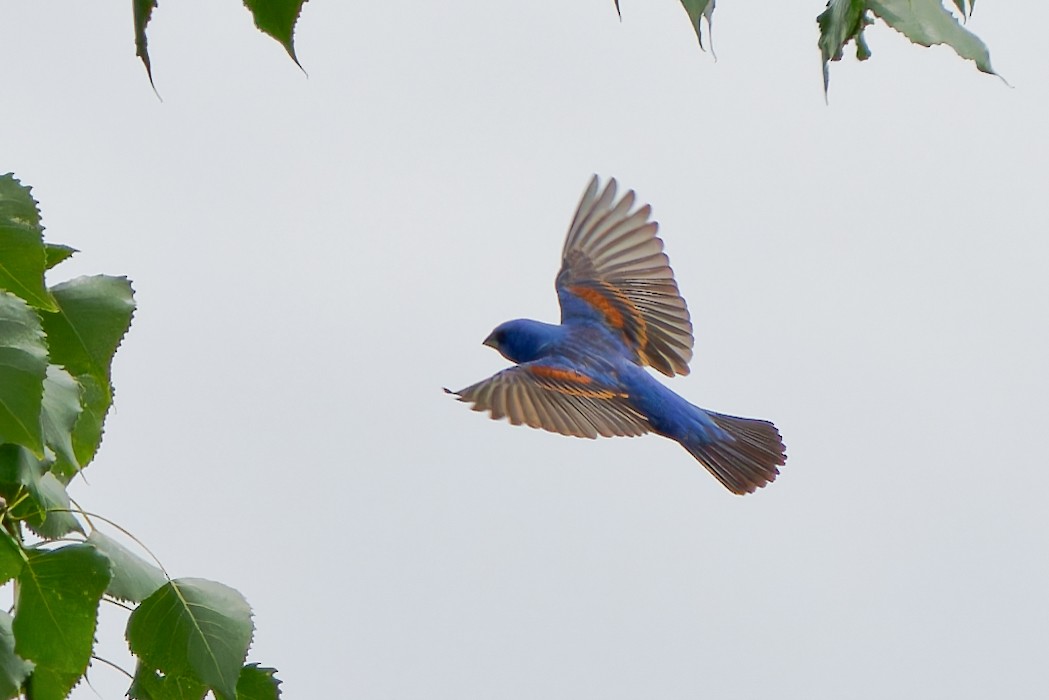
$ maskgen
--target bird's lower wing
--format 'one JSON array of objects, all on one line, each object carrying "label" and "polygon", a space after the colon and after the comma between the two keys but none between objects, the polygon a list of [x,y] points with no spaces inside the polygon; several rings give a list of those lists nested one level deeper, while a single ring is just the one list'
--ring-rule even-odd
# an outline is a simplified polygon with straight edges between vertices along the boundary
[{"label": "bird's lower wing", "polygon": [[500,372],[489,378],[456,392],[445,390],[471,405],[474,411],[487,411],[492,419],[507,418],[512,425],[524,425],[566,435],[589,438],[619,436],[639,436],[649,431],[648,421],[628,404],[627,395],[622,391],[602,386],[591,377],[568,366],[539,361],[520,365]]}]

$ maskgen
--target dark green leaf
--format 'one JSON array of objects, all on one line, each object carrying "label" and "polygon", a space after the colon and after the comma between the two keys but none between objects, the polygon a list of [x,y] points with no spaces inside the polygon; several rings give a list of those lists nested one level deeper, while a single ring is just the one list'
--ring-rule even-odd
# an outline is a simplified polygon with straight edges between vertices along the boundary
[{"label": "dark green leaf", "polygon": [[48,339],[52,362],[63,366],[73,375],[90,374],[104,386],[109,385],[112,358],[129,327],[134,310],[133,291],[126,277],[98,276],[80,277],[55,286],[51,290],[59,307],[59,313],[47,315],[43,323]]},{"label": "dark green leaf", "polygon": [[83,532],[82,526],[70,511],[70,500],[64,484],[48,471],[37,480],[26,484],[32,498],[38,508],[36,512],[27,516],[26,521],[32,530],[45,539],[55,539],[74,531]]},{"label": "dark green leaf", "polygon": [[703,40],[701,24],[703,19],[707,21],[708,30],[712,32],[712,15],[715,8],[716,0],[681,0],[681,4],[687,12],[701,48],[703,48]]},{"label": "dark green leaf", "polygon": [[48,350],[39,315],[21,299],[11,293],[0,291],[0,443],[10,442],[26,446],[39,456],[43,456],[43,439],[40,415],[48,357]]},{"label": "dark green leaf", "polygon": [[829,62],[842,60],[844,46],[850,41],[856,40],[858,55],[865,59],[871,55],[863,36],[863,31],[870,21],[867,17],[867,10],[865,0],[829,0],[826,10],[817,17],[820,34],[818,41],[822,59],[825,96],[829,88]]},{"label": "dark green leaf", "polygon": [[[56,286],[51,290],[61,310],[42,319],[47,334],[52,362],[63,366],[74,375],[82,390],[81,399],[83,410],[73,431],[72,442],[77,461],[82,468],[90,462],[100,442],[104,420],[112,401],[110,370],[113,356],[130,324],[134,309],[133,292],[126,278],[97,276],[78,278]],[[60,466],[57,474],[67,479],[73,474]]]},{"label": "dark green leaf", "polygon": [[74,255],[78,250],[69,246],[59,244],[45,243],[46,265],[46,269],[50,269]]},{"label": "dark green leaf", "polygon": [[[82,469],[91,462],[102,440],[105,417],[112,403],[108,389],[102,386],[92,375],[84,374],[76,378],[82,389],[81,399],[82,411],[75,426],[72,437],[76,459]],[[61,478],[68,481],[76,472],[63,470],[63,465],[59,463],[54,471]]]},{"label": "dark green leaf", "polygon": [[45,286],[44,279],[46,256],[43,240],[43,233],[36,201],[32,198],[30,188],[22,185],[11,173],[0,176],[0,290],[6,290],[20,297],[36,308],[53,311],[57,308]]},{"label": "dark green leaf", "polygon": [[80,385],[63,369],[55,365],[49,365],[44,383],[41,418],[44,442],[55,452],[57,459],[53,469],[63,472],[75,472],[80,468],[74,452],[72,437],[73,429],[81,412],[80,393]]},{"label": "dark green leaf", "polygon": [[938,44],[947,44],[961,57],[973,61],[981,72],[996,74],[991,66],[989,52],[981,40],[962,26],[954,15],[943,7],[941,0],[868,0],[870,9],[890,26],[906,36],[911,41],[926,47]]},{"label": "dark green leaf", "polygon": [[202,683],[193,679],[168,675],[160,675],[154,670],[145,667],[140,663],[137,668],[134,679],[128,691],[128,697],[134,700],[201,700],[208,693],[208,688]]},{"label": "dark green leaf", "polygon": [[22,570],[25,559],[25,555],[17,541],[5,532],[0,531],[0,585],[18,576]]},{"label": "dark green leaf", "polygon": [[[18,445],[9,443],[0,445],[0,483],[14,485],[18,488],[7,490],[7,493],[14,493],[19,491],[27,479],[38,479],[44,472],[46,467],[42,464],[41,460],[33,455],[28,449]],[[11,505],[12,509],[20,506]]]},{"label": "dark green leaf", "polygon": [[23,446],[5,445],[0,448],[0,478],[4,483],[12,481],[25,487],[25,491],[17,504],[12,506],[10,512],[10,518],[25,520],[33,530],[43,537],[49,539],[60,537],[73,531],[83,531],[80,523],[69,510],[70,502],[64,484],[48,471],[49,462],[37,458]]},{"label": "dark green leaf", "polygon": [[210,688],[231,697],[235,697],[236,687],[253,633],[250,607],[238,591],[222,584],[201,579],[177,579],[168,583],[144,600],[129,617],[127,637],[131,650],[144,664],[167,675],[198,679]]},{"label": "dark green leaf", "polygon": [[281,695],[279,687],[281,681],[275,677],[276,669],[261,667],[257,664],[247,664],[242,670],[237,686],[237,700],[278,700]]},{"label": "dark green leaf", "polygon": [[294,28],[305,0],[244,0],[244,4],[252,14],[257,28],[277,40],[286,50],[295,63],[301,67],[295,53],[293,41]]},{"label": "dark green leaf", "polygon": [[136,54],[142,61],[146,69],[151,86],[155,87],[151,70],[151,66],[147,44],[146,28],[151,18],[152,11],[158,6],[157,0],[132,0],[135,34]]},{"label": "dark green leaf", "polygon": [[14,649],[15,641],[12,630],[12,617],[6,612],[0,610],[0,698],[7,699],[19,696],[21,686],[33,667],[32,663],[26,661],[17,655]]},{"label": "dark green leaf", "polygon": [[136,603],[143,600],[166,583],[168,579],[160,569],[127,549],[117,542],[98,531],[93,531],[86,541],[107,556],[111,563],[112,577],[106,592],[115,598]]},{"label": "dark green leaf", "polygon": [[19,491],[18,476],[19,471],[18,462],[21,457],[21,451],[25,449],[20,446],[9,443],[0,445],[0,495],[5,505],[13,501]]},{"label": "dark green leaf", "polygon": [[34,678],[40,674],[34,690],[35,697],[51,697],[53,692],[61,691],[60,697],[64,697],[86,670],[91,655],[97,619],[98,604],[109,580],[109,560],[92,547],[84,544],[75,544],[53,550],[30,552],[26,564],[18,578],[20,589],[13,625],[18,655],[35,663]]},{"label": "dark green leaf", "polygon": [[46,666],[37,666],[29,678],[28,685],[27,700],[64,700],[68,697],[69,691],[79,682],[81,675],[62,672]]}]

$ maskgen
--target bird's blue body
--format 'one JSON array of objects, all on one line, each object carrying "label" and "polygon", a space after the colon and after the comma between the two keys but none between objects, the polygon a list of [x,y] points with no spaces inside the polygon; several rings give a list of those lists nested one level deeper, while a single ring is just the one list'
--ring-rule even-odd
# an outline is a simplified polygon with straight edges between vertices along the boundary
[{"label": "bird's blue body", "polygon": [[515,423],[578,437],[633,436],[653,432],[679,442],[729,489],[738,494],[748,493],[774,480],[786,458],[778,430],[767,421],[728,416],[696,407],[655,379],[645,367],[651,367],[669,376],[688,373],[693,343],[692,326],[687,307],[677,288],[648,206],[633,211],[633,191],[616,200],[614,179],[599,195],[597,179],[593,179],[579,206],[565,242],[561,269],[555,284],[562,312],[560,325],[525,319],[510,320],[497,327],[484,342],[517,365],[455,393],[478,410]]},{"label": "bird's blue body", "polygon": [[600,320],[584,316],[569,316],[560,326],[527,319],[517,319],[503,323],[492,332],[490,344],[508,359],[518,364],[545,360],[556,366],[570,368],[588,376],[596,386],[625,394],[630,405],[647,420],[653,432],[683,443],[704,442],[730,439],[729,435],[717,426],[705,410],[692,404],[654,378],[647,370],[637,364],[635,353]]}]

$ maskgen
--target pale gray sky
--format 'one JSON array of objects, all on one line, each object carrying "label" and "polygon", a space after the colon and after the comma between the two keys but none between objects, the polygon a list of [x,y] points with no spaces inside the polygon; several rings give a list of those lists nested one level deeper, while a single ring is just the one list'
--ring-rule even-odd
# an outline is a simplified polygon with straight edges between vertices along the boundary
[{"label": "pale gray sky", "polygon": [[[150,545],[174,575],[212,578],[241,589],[254,607],[258,630],[250,659],[278,667],[286,698],[450,699],[615,698],[968,699],[1045,697],[1049,630],[1049,470],[1046,456],[1049,331],[1046,3],[981,3],[971,23],[1012,88],[941,49],[917,49],[883,26],[869,31],[873,60],[833,65],[829,107],[823,101],[814,18],[824,3],[719,3],[713,31],[718,61],[699,51],[678,1],[624,2],[621,24],[609,0],[425,3],[308,2],[296,38],[307,79],[275,43],[257,33],[239,2],[162,2],[149,32],[159,103],[134,55],[129,4],[19,3],[3,10],[6,103],[0,171],[14,170],[41,200],[49,239],[82,249],[53,279],[104,272],[133,278],[140,310],[114,366],[117,400],[101,454],[72,493],[86,507],[115,519]],[[498,322],[518,316],[557,320],[553,282],[564,231],[592,172],[632,188],[653,207],[697,332],[693,374],[669,384],[699,406],[776,421],[791,455],[779,481],[749,498],[733,497],[674,443],[655,437],[586,442],[488,421],[440,392],[472,383],[507,364],[480,342]],[[122,617],[108,608],[101,650],[122,664]],[[127,680],[103,666],[90,675],[103,698],[121,697]]]}]

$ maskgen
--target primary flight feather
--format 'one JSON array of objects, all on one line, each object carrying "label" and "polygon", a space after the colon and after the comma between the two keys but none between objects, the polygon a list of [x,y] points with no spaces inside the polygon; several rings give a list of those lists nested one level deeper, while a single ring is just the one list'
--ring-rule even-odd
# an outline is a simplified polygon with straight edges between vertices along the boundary
[{"label": "primary flight feather", "polygon": [[585,191],[567,234],[555,284],[561,308],[560,326],[522,318],[501,324],[483,342],[517,365],[454,393],[477,411],[487,411],[493,419],[507,418],[511,423],[579,437],[638,436],[650,431],[677,441],[733,493],[746,495],[774,480],[787,457],[781,438],[772,422],[724,415],[694,406],[653,378],[644,367],[649,366],[668,376],[688,374],[694,340],[689,312],[676,283],[648,204],[636,209],[633,190],[618,198],[614,178],[602,190],[596,175]]}]

